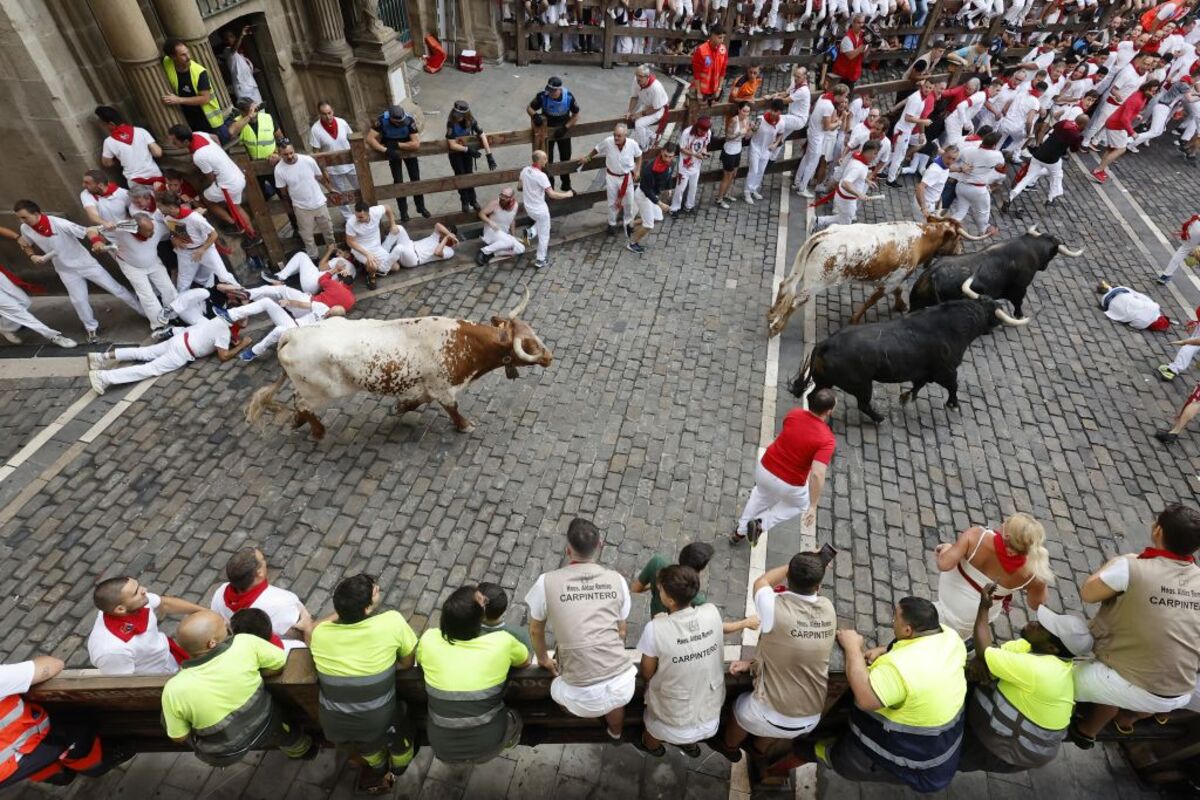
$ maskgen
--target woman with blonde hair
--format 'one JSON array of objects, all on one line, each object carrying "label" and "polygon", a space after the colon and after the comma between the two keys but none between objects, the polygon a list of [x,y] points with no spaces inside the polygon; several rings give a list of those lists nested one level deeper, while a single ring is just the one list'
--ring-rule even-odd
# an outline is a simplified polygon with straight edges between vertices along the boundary
[{"label": "woman with blonde hair", "polygon": [[988,621],[994,621],[1002,609],[1007,611],[1014,595],[1024,591],[1029,609],[1034,612],[1046,599],[1048,586],[1054,579],[1045,545],[1045,533],[1042,525],[1027,513],[1016,513],[1009,517],[998,530],[973,527],[962,532],[954,544],[940,543],[934,550],[939,576],[936,606],[942,623],[951,627],[965,639],[970,638],[981,594],[988,583],[996,583],[995,597],[1003,602],[992,606]]}]

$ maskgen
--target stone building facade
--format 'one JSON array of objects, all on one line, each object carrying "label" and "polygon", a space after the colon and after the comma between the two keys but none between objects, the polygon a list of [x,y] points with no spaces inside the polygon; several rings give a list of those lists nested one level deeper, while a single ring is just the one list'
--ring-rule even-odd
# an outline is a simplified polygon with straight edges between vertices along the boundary
[{"label": "stone building facade", "polygon": [[[168,89],[162,65],[162,43],[170,36],[186,41],[193,57],[207,68],[225,110],[233,104],[213,46],[219,47],[219,32],[228,26],[254,26],[245,43],[267,106],[287,135],[306,142],[318,99],[326,98],[360,131],[371,113],[410,95],[405,70],[413,49],[380,20],[380,0],[0,0],[0,107],[0,146],[5,156],[5,177],[0,183],[0,226],[16,227],[11,204],[23,197],[33,198],[48,211],[81,220],[79,197],[81,175],[97,166],[104,132],[92,114],[97,105],[114,105],[163,143],[167,127],[184,120],[178,110],[161,103]],[[0,259],[24,272],[29,264],[9,242],[0,247]],[[404,32],[406,41],[419,40],[418,31]]]}]

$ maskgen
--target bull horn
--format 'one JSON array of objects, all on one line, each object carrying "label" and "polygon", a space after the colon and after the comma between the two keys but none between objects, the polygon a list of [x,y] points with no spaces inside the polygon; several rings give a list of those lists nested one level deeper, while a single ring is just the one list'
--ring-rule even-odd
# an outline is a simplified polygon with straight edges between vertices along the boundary
[{"label": "bull horn", "polygon": [[1038,225],[1035,223],[1027,228],[1026,234],[1034,236],[1041,236],[1042,235],[1038,229]]},{"label": "bull horn", "polygon": [[965,226],[959,231],[959,235],[964,239],[968,241],[982,241],[988,238],[987,234],[978,236],[970,234],[966,231]]},{"label": "bull horn", "polygon": [[517,319],[526,309],[530,300],[530,293],[527,285],[523,289],[524,295],[522,301],[510,312],[506,316],[510,319]]},{"label": "bull horn", "polygon": [[515,337],[513,341],[513,349],[518,359],[524,363],[534,363],[535,359],[523,348],[521,337]]},{"label": "bull horn", "polygon": [[996,308],[995,313],[996,317],[1006,326],[1020,327],[1028,324],[1031,320],[1027,317],[1019,319],[1013,317],[1001,308]]},{"label": "bull horn", "polygon": [[1071,249],[1062,244],[1059,244],[1058,249],[1058,253],[1071,258],[1076,258],[1082,256],[1084,252],[1083,247],[1076,250]]},{"label": "bull horn", "polygon": [[973,277],[966,279],[962,285],[961,290],[964,295],[971,299],[976,300],[980,299],[980,295],[972,289],[972,285]]}]

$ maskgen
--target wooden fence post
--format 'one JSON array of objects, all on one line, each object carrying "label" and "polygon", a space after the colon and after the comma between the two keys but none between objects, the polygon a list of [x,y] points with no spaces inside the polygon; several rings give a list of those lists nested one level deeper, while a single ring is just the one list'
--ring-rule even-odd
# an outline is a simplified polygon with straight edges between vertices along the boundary
[{"label": "wooden fence post", "polygon": [[352,156],[359,185],[359,190],[363,201],[372,206],[376,204],[376,192],[369,161],[367,147],[361,133],[353,133],[350,138]]},{"label": "wooden fence post", "polygon": [[513,0],[515,28],[515,43],[516,65],[522,67],[528,65],[528,36],[525,31],[525,9],[523,4],[517,0]]},{"label": "wooden fence post", "polygon": [[602,57],[602,66],[605,70],[613,68],[613,56],[615,49],[615,19],[613,15],[609,13],[603,2],[599,4],[600,12],[603,16]]},{"label": "wooden fence post", "polygon": [[274,264],[282,262],[284,251],[273,217],[268,208],[266,199],[253,167],[253,163],[247,155],[240,154],[235,156],[235,162],[245,177],[246,185],[243,195],[248,202],[250,214],[255,229],[264,242],[270,261]]},{"label": "wooden fence post", "polygon": [[[944,0],[938,0],[930,10],[920,39],[914,55],[918,57],[925,52],[934,30],[941,18],[944,2]],[[931,71],[935,65],[929,65]]]}]

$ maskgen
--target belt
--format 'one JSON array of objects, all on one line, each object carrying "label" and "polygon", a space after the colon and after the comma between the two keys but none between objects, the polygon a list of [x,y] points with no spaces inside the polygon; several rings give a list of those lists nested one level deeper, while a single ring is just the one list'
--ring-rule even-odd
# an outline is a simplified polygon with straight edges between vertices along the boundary
[{"label": "belt", "polygon": [[842,199],[851,200],[858,200],[857,197],[847,195],[843,193],[839,185],[836,189],[836,195]]},{"label": "belt", "polygon": [[188,332],[184,331],[182,339],[186,350],[193,360],[197,358],[194,352],[190,346]]},{"label": "belt", "polygon": [[611,171],[606,168],[606,173],[614,177],[625,177],[631,173],[627,173],[629,172],[623,173],[619,173]]},{"label": "belt", "polygon": [[976,183],[968,182],[968,185],[979,187],[985,187],[989,184],[983,183]]}]

